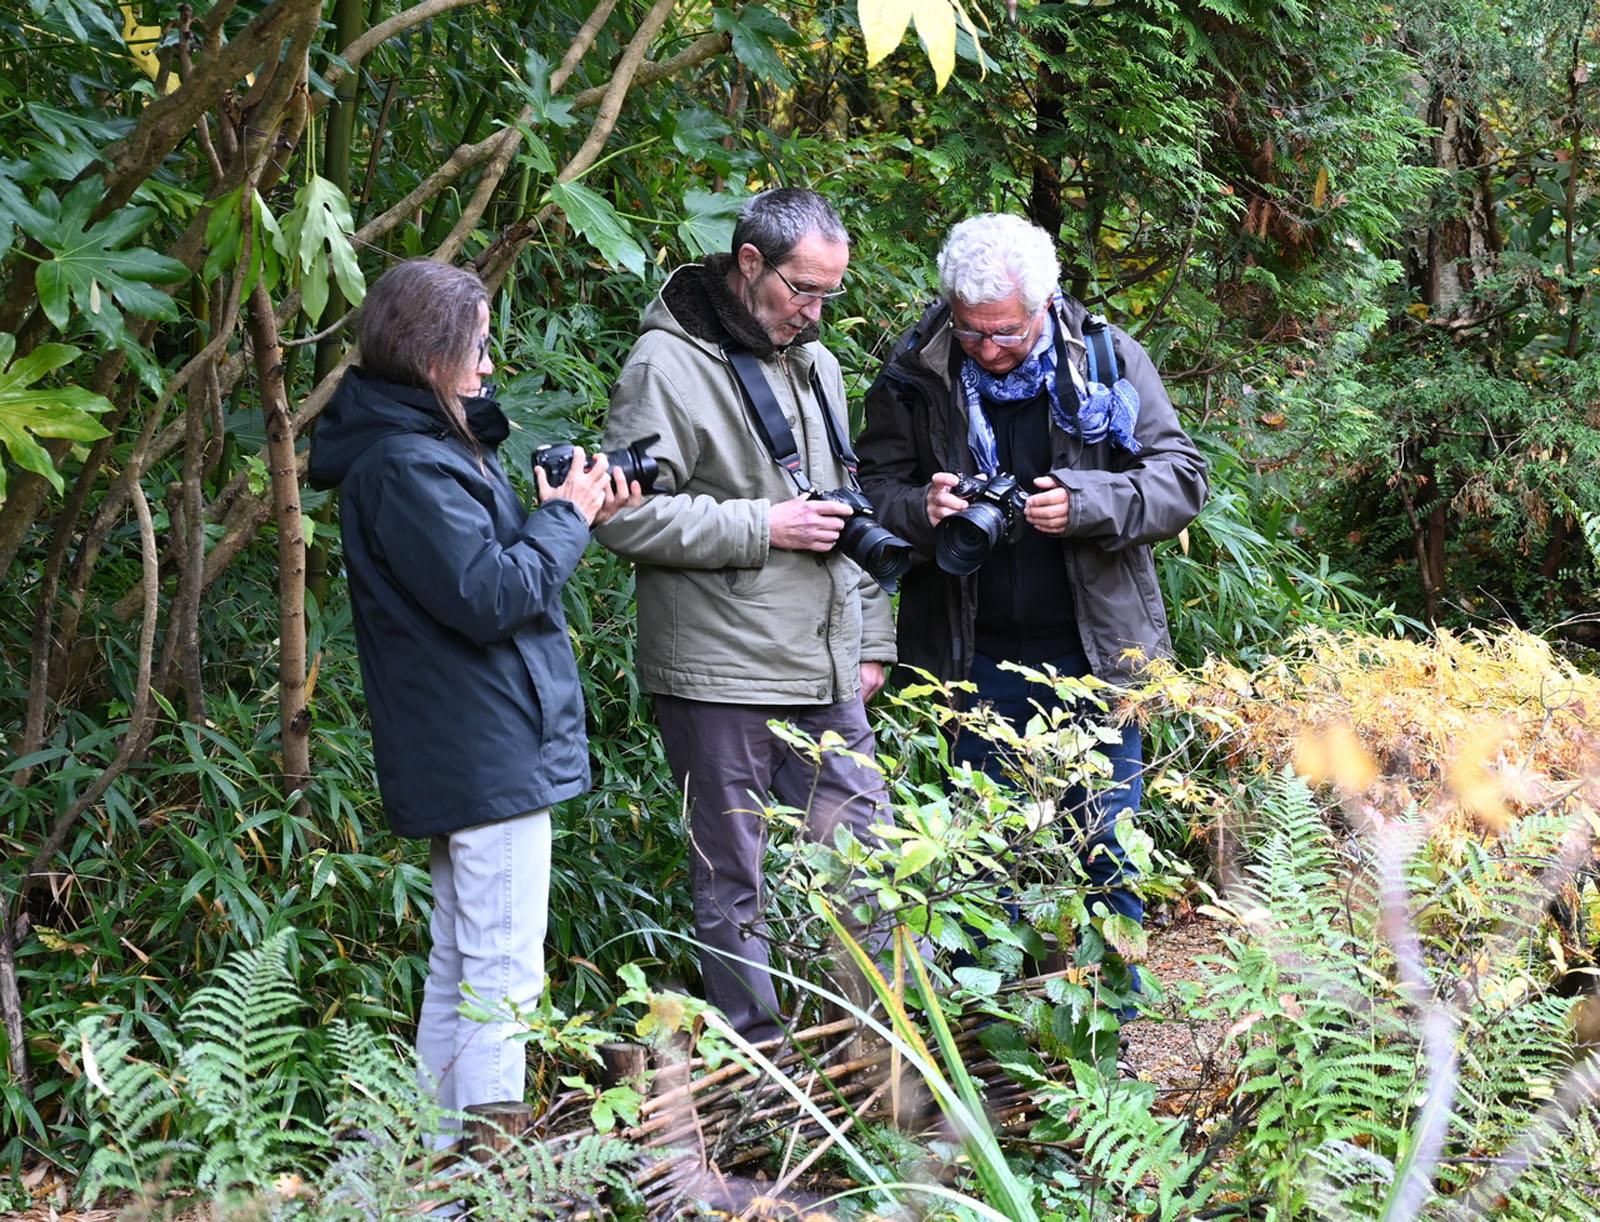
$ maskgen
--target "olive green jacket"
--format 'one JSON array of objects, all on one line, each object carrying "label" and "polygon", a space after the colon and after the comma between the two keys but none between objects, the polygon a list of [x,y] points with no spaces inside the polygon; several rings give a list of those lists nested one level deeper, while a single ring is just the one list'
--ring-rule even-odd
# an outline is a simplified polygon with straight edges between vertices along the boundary
[{"label": "olive green jacket", "polygon": [[797,488],[764,447],[706,310],[714,310],[757,357],[796,438],[805,472],[816,488],[828,490],[848,484],[848,472],[831,451],[811,377],[814,367],[830,408],[843,417],[846,396],[838,360],[815,340],[776,350],[725,286],[725,257],[679,268],[643,315],[641,333],[613,389],[604,446],[609,451],[659,433],[649,451],[659,461],[658,492],[638,507],[625,508],[595,532],[602,544],[637,565],[638,644],[636,662],[641,685],[651,692],[719,703],[823,704],[857,695],[862,661],[893,663],[894,633],[888,597],[855,563],[836,550],[826,554],[769,547],[769,507],[797,495]]}]

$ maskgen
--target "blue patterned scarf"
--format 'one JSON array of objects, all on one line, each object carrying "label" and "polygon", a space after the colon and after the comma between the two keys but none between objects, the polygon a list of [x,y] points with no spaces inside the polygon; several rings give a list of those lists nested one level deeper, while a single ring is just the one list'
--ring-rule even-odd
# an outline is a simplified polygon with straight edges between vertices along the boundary
[{"label": "blue patterned scarf", "polygon": [[983,400],[998,403],[1026,402],[1047,389],[1053,423],[1063,431],[1092,445],[1109,437],[1114,444],[1134,455],[1142,449],[1135,436],[1140,406],[1138,390],[1124,377],[1109,388],[1098,382],[1086,383],[1070,369],[1075,411],[1069,411],[1058,389],[1055,312],[1063,304],[1059,290],[1053,294],[1038,341],[1025,360],[1007,374],[999,377],[985,370],[968,356],[959,370],[968,412],[968,442],[981,472],[992,475],[999,469],[994,431],[983,409]]}]

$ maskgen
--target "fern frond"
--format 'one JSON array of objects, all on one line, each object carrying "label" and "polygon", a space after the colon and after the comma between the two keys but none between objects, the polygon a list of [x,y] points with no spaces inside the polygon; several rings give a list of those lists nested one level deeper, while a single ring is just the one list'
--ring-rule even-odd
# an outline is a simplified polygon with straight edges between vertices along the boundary
[{"label": "fern frond", "polygon": [[96,1150],[85,1168],[79,1190],[84,1200],[93,1203],[108,1190],[126,1190],[142,1197],[163,1164],[192,1155],[197,1146],[181,1136],[170,1136],[170,1120],[180,1112],[182,1101],[178,1088],[159,1066],[133,1058],[134,1040],[109,1032],[104,1016],[94,1016],[76,1025],[81,1066],[90,1088],[90,1098],[101,1106],[90,1114],[90,1139]]}]

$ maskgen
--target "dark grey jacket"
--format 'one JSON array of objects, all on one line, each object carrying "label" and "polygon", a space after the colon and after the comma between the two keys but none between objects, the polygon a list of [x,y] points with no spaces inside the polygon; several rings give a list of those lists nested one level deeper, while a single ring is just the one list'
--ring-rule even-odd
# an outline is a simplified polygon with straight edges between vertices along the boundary
[{"label": "dark grey jacket", "polygon": [[[1069,522],[1064,549],[1083,649],[1096,676],[1120,683],[1136,676],[1143,661],[1171,653],[1168,624],[1151,553],[1152,543],[1176,536],[1195,517],[1208,495],[1205,462],[1181,427],[1153,363],[1136,340],[1112,328],[1119,369],[1138,391],[1142,405],[1136,432],[1142,450],[1135,456],[1105,441],[1088,445],[1051,424],[1051,473],[1069,493]],[[973,578],[953,578],[933,564],[934,530],[927,517],[925,494],[934,472],[974,473],[976,465],[967,442],[967,411],[956,371],[962,354],[949,333],[949,307],[935,304],[898,344],[866,396],[866,427],[857,442],[862,484],[884,525],[917,546],[925,558],[902,581],[897,627],[899,661],[946,679],[966,679],[972,666],[977,608]],[[1079,372],[1085,367],[1082,327],[1088,311],[1069,296],[1057,318]]]},{"label": "dark grey jacket", "polygon": [[493,454],[509,428],[493,399],[467,400],[469,424],[485,449],[482,464],[448,428],[432,392],[375,380],[352,368],[317,421],[308,470],[313,487],[339,487],[342,538],[381,794],[390,826],[400,835],[422,837],[448,833],[548,806],[587,789],[589,772],[583,696],[561,605],[562,587],[575,570],[590,537],[588,524],[573,504],[560,499],[529,513]]}]

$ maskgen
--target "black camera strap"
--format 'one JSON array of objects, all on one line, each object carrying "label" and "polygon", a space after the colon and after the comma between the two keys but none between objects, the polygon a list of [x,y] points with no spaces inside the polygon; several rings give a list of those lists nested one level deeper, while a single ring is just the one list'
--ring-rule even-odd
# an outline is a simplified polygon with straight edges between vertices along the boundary
[{"label": "black camera strap", "polygon": [[[758,359],[747,350],[725,341],[720,347],[733,369],[762,441],[776,462],[789,473],[802,493],[810,492],[814,487],[804,471],[793,431],[785,418]],[[832,451],[849,472],[851,483],[855,485],[858,460],[839,421],[824,394],[815,370],[811,374],[811,386],[819,405]]]}]

